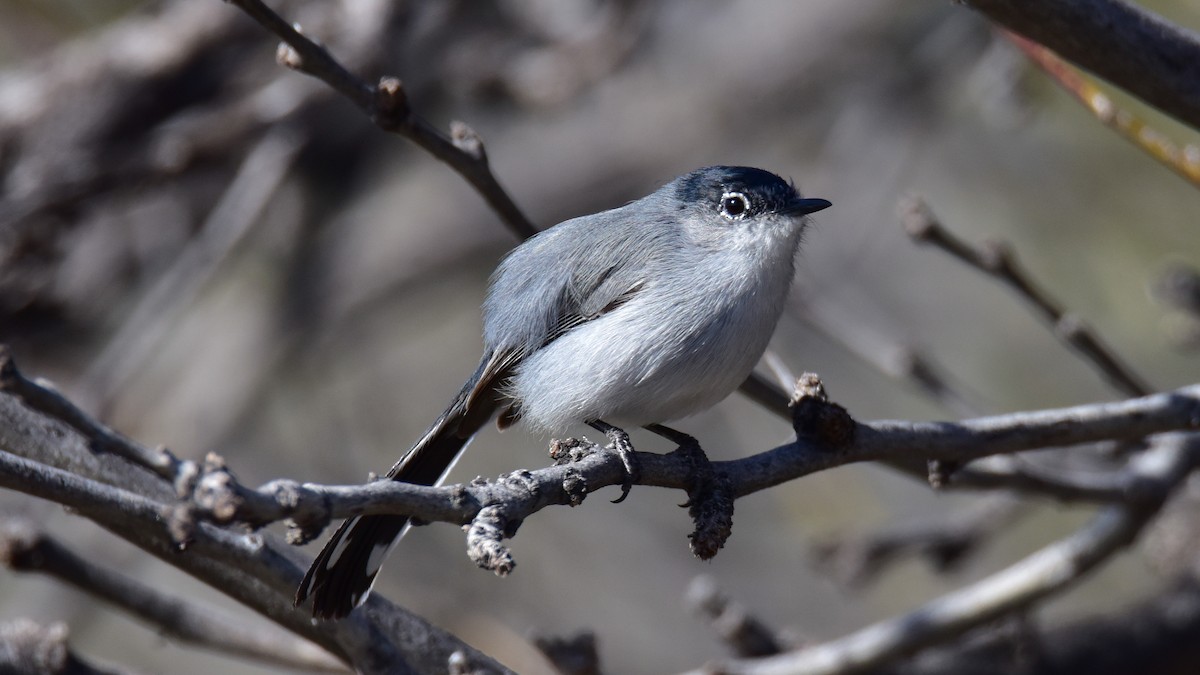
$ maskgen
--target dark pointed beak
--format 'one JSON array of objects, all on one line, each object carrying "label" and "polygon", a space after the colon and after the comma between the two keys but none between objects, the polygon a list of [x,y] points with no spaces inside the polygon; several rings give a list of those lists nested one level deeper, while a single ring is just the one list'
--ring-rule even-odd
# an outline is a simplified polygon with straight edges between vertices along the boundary
[{"label": "dark pointed beak", "polygon": [[784,209],[783,214],[796,216],[809,214],[831,207],[832,203],[826,200],[817,198],[799,198],[791,201]]}]

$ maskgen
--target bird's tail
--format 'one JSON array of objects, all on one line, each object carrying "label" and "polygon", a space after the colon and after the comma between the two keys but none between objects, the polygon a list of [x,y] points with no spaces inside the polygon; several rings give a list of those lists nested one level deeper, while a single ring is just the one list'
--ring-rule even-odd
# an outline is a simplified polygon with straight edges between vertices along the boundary
[{"label": "bird's tail", "polygon": [[[387,555],[409,525],[409,516],[384,514],[351,517],[341,525],[313,562],[296,592],[295,603],[299,607],[310,595],[313,599],[312,616],[322,619],[342,618],[365,600]],[[494,395],[477,396],[483,390],[490,390],[490,385],[479,378],[487,372],[488,359],[485,358],[475,376],[467,384],[455,402],[387,474],[389,479],[424,485],[436,485],[448,471],[472,437],[490,418],[497,406]]]}]

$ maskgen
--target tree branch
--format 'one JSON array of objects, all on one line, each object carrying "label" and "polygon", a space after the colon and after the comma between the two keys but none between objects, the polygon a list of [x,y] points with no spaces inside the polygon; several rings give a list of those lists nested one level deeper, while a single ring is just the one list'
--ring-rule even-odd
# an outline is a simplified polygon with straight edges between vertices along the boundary
[{"label": "tree branch", "polygon": [[251,624],[212,609],[169,596],[132,578],[104,568],[76,554],[25,519],[9,519],[0,523],[0,560],[16,571],[41,573],[107,602],[140,619],[164,635],[177,641],[248,658],[271,665],[308,671],[343,672],[344,667],[326,652],[305,641],[272,627]]},{"label": "tree branch", "polygon": [[900,210],[906,232],[916,241],[933,245],[972,267],[1005,283],[1030,303],[1058,338],[1072,347],[1098,370],[1110,384],[1126,395],[1143,396],[1153,391],[1128,365],[1122,362],[1088,325],[1065,310],[1063,306],[1037,285],[1018,263],[1010,247],[1001,242],[989,242],[982,248],[973,248],[955,236],[938,220],[925,202],[917,196],[901,202]]},{"label": "tree branch", "polygon": [[281,64],[313,76],[323,81],[354,103],[381,129],[401,135],[451,167],[473,186],[509,228],[521,238],[527,238],[536,233],[537,229],[510,197],[491,172],[482,140],[470,127],[460,121],[451,124],[451,135],[447,136],[416,113],[412,108],[400,80],[393,77],[382,78],[377,86],[371,86],[345,68],[322,46],[305,36],[259,0],[228,0],[285,42],[277,55]]},{"label": "tree branch", "polygon": [[738,675],[845,675],[869,671],[893,660],[954,637],[1070,587],[1120,549],[1130,544],[1165,502],[1170,493],[1195,468],[1200,439],[1194,434],[1169,434],[1158,437],[1152,448],[1132,461],[1131,468],[1152,490],[1143,500],[1105,507],[1085,526],[1069,536],[1034,553],[1023,560],[979,582],[936,599],[912,613],[873,625],[838,640],[773,657],[710,664],[698,673]]},{"label": "tree branch", "polygon": [[[485,672],[508,672],[505,668],[448,633],[376,595],[369,599],[363,610],[339,622],[313,623],[307,613],[295,610],[292,600],[303,571],[293,552],[267,533],[244,535],[201,522],[193,528],[184,553],[167,526],[163,514],[168,511],[165,501],[147,498],[131,489],[169,499],[173,496],[146,472],[133,471],[126,461],[123,472],[110,469],[103,455],[93,455],[86,441],[61,424],[23,407],[15,397],[0,393],[0,486],[69,505],[80,515],[237,600],[293,632],[320,645],[365,674],[445,670],[452,655],[460,652]],[[36,462],[31,457],[51,460],[71,470]]]},{"label": "tree branch", "polygon": [[1069,60],[1107,80],[1194,128],[1200,129],[1200,37],[1142,8],[1117,0],[963,0],[966,4],[1007,28],[1047,47]]},{"label": "tree branch", "polygon": [[[287,518],[298,522],[301,541],[312,537],[331,519],[365,514],[402,513],[426,521],[474,524],[483,513],[491,524],[498,518],[513,529],[534,513],[552,505],[577,505],[585,495],[607,486],[619,485],[627,478],[617,453],[589,443],[555,444],[559,465],[532,471],[519,471],[496,480],[432,488],[386,480],[357,486],[324,486],[277,479],[256,490],[245,488],[217,461],[199,481],[196,496],[183,515],[201,520],[245,523],[256,527]],[[918,423],[885,421],[858,424],[851,444],[836,449],[808,437],[747,458],[712,463],[714,473],[726,481],[731,494],[739,497],[826,469],[863,461],[899,461],[917,456],[961,462],[992,455],[1106,440],[1140,438],[1153,434],[1194,428],[1200,418],[1200,384],[1173,392],[1119,402],[978,418],[955,423],[943,422]],[[639,484],[688,490],[695,477],[695,468],[685,455],[637,453],[643,469]],[[576,450],[569,455],[562,452],[564,444]],[[1127,496],[1137,491],[1127,487]]]}]

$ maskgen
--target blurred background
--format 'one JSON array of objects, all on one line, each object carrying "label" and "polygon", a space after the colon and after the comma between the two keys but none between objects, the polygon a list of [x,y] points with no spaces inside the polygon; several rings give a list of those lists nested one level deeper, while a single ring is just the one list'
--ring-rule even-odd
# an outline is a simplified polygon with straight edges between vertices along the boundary
[{"label": "blurred background", "polygon": [[[539,227],[627,202],[696,167],[716,163],[757,165],[794,179],[804,193],[833,201],[808,232],[792,299],[772,346],[788,370],[819,372],[832,398],[860,419],[950,419],[962,416],[886,372],[914,350],[937,365],[982,415],[1119,398],[1091,368],[1073,355],[1006,289],[938,251],[909,241],[895,212],[901,196],[920,193],[951,231],[971,242],[1007,240],[1036,280],[1090,325],[1157,390],[1200,380],[1188,323],[1150,292],[1169,268],[1200,264],[1200,197],[1194,188],[1105,128],[1031,66],[983,17],[960,5],[935,1],[505,0],[499,2],[347,0],[271,4],[367,79],[398,75],[417,111],[439,127],[464,120],[484,138],[495,175]],[[383,133],[324,84],[275,64],[276,41],[233,6],[218,1],[0,0],[0,341],[9,343],[24,372],[52,379],[73,400],[130,437],[196,459],[218,451],[247,485],[282,477],[325,483],[357,483],[386,468],[424,431],[475,367],[480,348],[480,310],[489,272],[517,241],[462,178],[401,138]],[[609,673],[669,673],[724,654],[709,628],[683,607],[692,578],[703,573],[765,620],[808,640],[828,639],[908,609],[1016,560],[1082,523],[1090,511],[1037,500],[965,563],[943,574],[920,561],[903,562],[868,584],[846,584],[835,569],[815,565],[814,548],[831,539],[943,516],[979,503],[978,493],[943,492],[883,468],[857,465],[816,475],[738,501],[733,536],[711,564],[691,557],[683,494],[639,487],[619,506],[608,489],[574,509],[550,508],[526,522],[511,546],[519,567],[505,580],[474,568],[457,527],[415,528],[385,567],[376,589],[522,672],[546,672],[527,636],[594,630]],[[0,569],[0,619],[66,620],[80,653],[148,672],[273,672],[217,655],[178,648],[72,590]],[[57,507],[0,494],[0,510],[32,516],[103,563],[235,612],[238,605]],[[1134,551],[1029,618],[1041,626],[1117,610],[1159,586],[1160,565]],[[713,410],[678,424],[718,459],[751,455],[790,440],[790,426],[737,394]],[[453,483],[548,464],[545,438],[487,428],[451,473]],[[1141,2],[1181,25],[1200,28],[1200,9],[1193,2]],[[1117,100],[1175,139],[1194,142],[1198,135],[1119,95]],[[634,435],[639,450],[669,451],[663,440]]]}]

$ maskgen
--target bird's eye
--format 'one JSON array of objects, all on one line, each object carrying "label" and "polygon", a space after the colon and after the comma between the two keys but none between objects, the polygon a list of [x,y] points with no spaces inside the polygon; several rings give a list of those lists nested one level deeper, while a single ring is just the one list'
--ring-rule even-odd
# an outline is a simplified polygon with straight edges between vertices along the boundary
[{"label": "bird's eye", "polygon": [[747,199],[743,194],[736,192],[729,192],[722,196],[720,204],[720,209],[723,215],[730,218],[741,218],[749,208],[749,203]]}]

